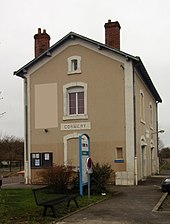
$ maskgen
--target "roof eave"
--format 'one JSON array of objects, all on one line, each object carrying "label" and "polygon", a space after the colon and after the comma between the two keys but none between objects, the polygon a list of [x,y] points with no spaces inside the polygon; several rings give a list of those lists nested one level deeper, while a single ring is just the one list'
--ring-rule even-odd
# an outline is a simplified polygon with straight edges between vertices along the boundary
[{"label": "roof eave", "polygon": [[153,83],[144,65],[143,64],[143,63],[140,58],[141,57],[136,57],[139,59],[138,62],[136,62],[135,61],[134,66],[139,72],[140,70],[140,74],[142,74],[142,77],[145,82],[152,93],[155,99],[158,103],[162,103],[162,100]]},{"label": "roof eave", "polygon": [[78,34],[73,32],[70,32],[65,36],[53,45],[46,51],[39,56],[35,58],[17,71],[14,72],[14,75],[24,78],[27,73],[28,70],[35,64],[46,57],[51,57],[54,50],[61,45],[70,38],[73,39],[78,38],[86,41],[97,46],[97,47],[101,49],[103,48],[118,54],[123,56],[128,59],[127,60],[131,59],[133,62],[135,67],[139,70],[142,75],[142,77],[153,94],[156,100],[157,101],[161,103],[162,101],[162,100],[152,82],[152,81],[149,76],[146,69],[143,64],[140,58],[141,57],[133,56],[117,49],[113,48],[110,47],[102,43],[95,41],[91,39]]},{"label": "roof eave", "polygon": [[78,38],[89,42],[97,46],[97,47],[102,49],[103,48],[111,51],[121,55],[127,58],[127,59],[131,59],[137,61],[138,61],[138,58],[126,53],[115,48],[112,48],[104,44],[93,40],[75,33],[73,32],[68,33],[68,34],[53,45],[46,51],[39,56],[35,58],[28,63],[22,67],[17,71],[16,70],[13,74],[20,77],[24,78],[27,70],[35,64],[46,57],[50,57],[52,56],[52,52],[58,47],[62,44],[69,38],[73,39]]},{"label": "roof eave", "polygon": [[68,34],[53,45],[47,50],[40,55],[29,62],[18,70],[16,71],[14,71],[13,75],[14,75],[24,78],[26,73],[24,72],[26,71],[35,64],[39,61],[45,58],[46,57],[50,57],[52,56],[52,52],[54,51],[56,47],[60,46],[71,34],[73,32],[71,32]]}]

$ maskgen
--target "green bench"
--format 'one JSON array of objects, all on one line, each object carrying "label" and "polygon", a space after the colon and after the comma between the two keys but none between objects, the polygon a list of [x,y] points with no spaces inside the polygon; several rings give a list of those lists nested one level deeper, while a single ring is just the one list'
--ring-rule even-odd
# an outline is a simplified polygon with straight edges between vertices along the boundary
[{"label": "green bench", "polygon": [[32,189],[37,206],[42,206],[44,207],[43,216],[46,216],[47,210],[49,208],[50,208],[52,212],[54,217],[56,217],[56,215],[55,206],[62,203],[67,202],[67,207],[69,207],[71,199],[72,200],[74,201],[77,208],[79,208],[78,204],[76,200],[78,194],[73,193],[61,193],[55,192],[55,190],[47,186],[44,187],[38,188],[34,188]]}]

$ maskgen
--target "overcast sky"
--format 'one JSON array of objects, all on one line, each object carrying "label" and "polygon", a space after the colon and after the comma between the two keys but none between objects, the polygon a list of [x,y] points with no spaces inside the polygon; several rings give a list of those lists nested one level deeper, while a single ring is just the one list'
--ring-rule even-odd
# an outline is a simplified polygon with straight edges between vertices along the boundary
[{"label": "overcast sky", "polygon": [[13,135],[19,137],[23,137],[23,132],[24,128],[23,121],[23,83],[21,78],[13,76],[13,72],[34,58],[34,41],[33,37],[39,28],[46,29],[47,33],[51,36],[51,45],[56,42],[71,31],[75,32],[100,42],[104,43],[104,24],[110,19],[113,21],[119,21],[121,28],[121,50],[135,56],[140,56],[151,78],[163,101],[159,106],[159,129],[164,129],[165,133],[159,135],[165,146],[170,146],[170,0],[14,0],[0,0],[0,91],[2,91],[0,98],[3,97],[0,101],[0,113],[7,112],[4,116],[0,118],[0,136],[9,135]]}]

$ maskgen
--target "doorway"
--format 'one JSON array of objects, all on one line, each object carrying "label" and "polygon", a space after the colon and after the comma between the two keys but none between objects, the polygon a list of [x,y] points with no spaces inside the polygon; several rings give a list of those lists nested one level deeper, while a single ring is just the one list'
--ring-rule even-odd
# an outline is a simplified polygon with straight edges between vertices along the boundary
[{"label": "doorway", "polygon": [[79,142],[78,140],[80,139],[76,138],[72,138],[68,140],[67,145],[67,164],[72,166],[76,168],[80,167],[79,166]]},{"label": "doorway", "polygon": [[141,147],[141,155],[142,153],[141,160],[141,168],[142,174],[141,172],[141,177],[143,180],[146,179],[146,147],[147,146],[143,145]]},{"label": "doorway", "polygon": [[78,133],[75,133],[71,134],[64,136],[63,140],[64,142],[64,165],[69,165],[74,166],[77,170],[79,167],[79,135]]},{"label": "doorway", "polygon": [[151,175],[155,173],[154,164],[154,147],[152,147],[151,150]]}]

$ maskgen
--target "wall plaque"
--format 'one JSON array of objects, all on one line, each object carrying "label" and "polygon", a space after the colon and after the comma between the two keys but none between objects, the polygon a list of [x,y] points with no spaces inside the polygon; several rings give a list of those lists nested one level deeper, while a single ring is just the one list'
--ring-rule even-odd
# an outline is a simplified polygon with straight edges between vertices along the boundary
[{"label": "wall plaque", "polygon": [[61,130],[80,130],[91,129],[91,122],[81,122],[77,123],[61,123]]}]

